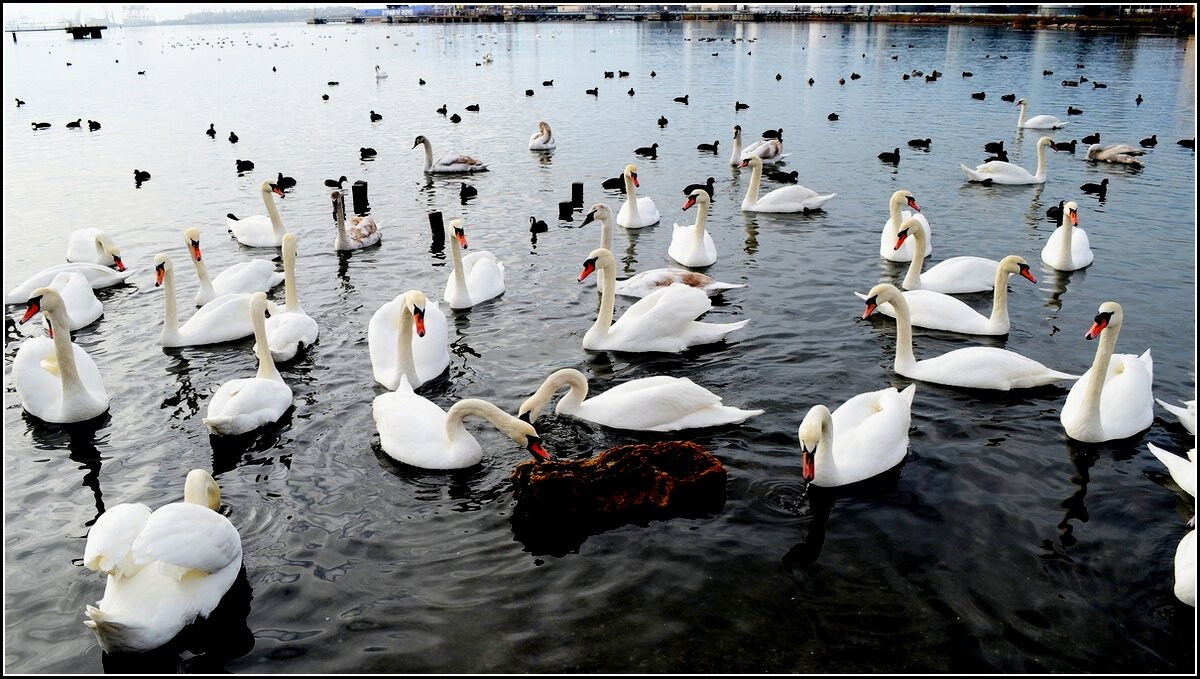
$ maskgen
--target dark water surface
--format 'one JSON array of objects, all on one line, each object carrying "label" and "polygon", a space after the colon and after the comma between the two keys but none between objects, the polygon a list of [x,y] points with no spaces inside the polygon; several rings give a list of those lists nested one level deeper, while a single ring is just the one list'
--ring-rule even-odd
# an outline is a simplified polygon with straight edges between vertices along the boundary
[{"label": "dark water surface", "polygon": [[[1082,338],[1102,301],[1119,300],[1126,314],[1117,352],[1153,351],[1155,395],[1171,403],[1195,396],[1195,157],[1174,141],[1195,136],[1195,38],[954,27],[604,23],[387,27],[278,25],[111,29],[97,42],[33,33],[4,43],[4,289],[61,260],[70,230],[97,225],[114,237],[135,274],[129,286],[104,290],[105,317],[74,336],[100,366],[112,401],[109,414],[85,426],[44,425],[24,414],[8,374],[21,339],[39,332],[10,306],[5,336],[5,671],[69,674],[124,669],[299,673],[372,672],[1194,672],[1195,615],[1172,594],[1174,552],[1194,508],[1144,446],[1148,440],[1179,452],[1195,444],[1172,416],[1156,407],[1155,425],[1136,439],[1094,447],[1069,442],[1058,419],[1067,386],[998,395],[918,384],[907,458],[898,469],[857,487],[804,491],[796,429],[812,404],[838,405],[857,393],[909,383],[892,372],[895,326],[886,319],[861,320],[862,304],[851,294],[904,273],[877,254],[889,196],[901,187],[914,193],[934,229],[934,262],[955,255],[1024,255],[1040,283],[1012,279],[1008,338],[984,340],[917,331],[917,358],[980,343],[1012,349],[1068,373],[1087,370],[1096,347]],[[367,321],[379,306],[411,287],[440,299],[449,270],[445,253],[431,249],[427,212],[463,217],[472,248],[493,251],[507,266],[507,294],[466,312],[447,312],[453,351],[449,373],[420,390],[443,408],[464,397],[484,397],[512,412],[553,369],[580,368],[596,392],[651,374],[687,376],[741,407],[767,410],[746,424],[690,433],[728,467],[727,499],[717,515],[625,526],[579,540],[543,534],[535,547],[515,537],[508,474],[529,455],[492,427],[467,423],[486,451],[479,467],[448,474],[402,467],[381,452],[373,420]],[[210,437],[200,418],[220,383],[254,373],[250,343],[165,350],[158,346],[164,301],[152,284],[153,255],[174,257],[183,315],[196,289],[181,231],[199,227],[211,272],[267,252],[242,248],[225,235],[224,214],[262,214],[257,184],[281,171],[299,181],[278,209],[298,240],[299,296],[321,328],[318,346],[282,372],[296,404],[278,425],[234,443]],[[245,577],[226,600],[212,638],[143,659],[104,658],[82,615],[103,594],[104,579],[81,566],[87,530],[106,506],[177,501],[188,469],[212,469],[243,543]],[[613,354],[580,348],[599,302],[593,284],[574,282],[599,231],[555,219],[574,182],[585,182],[585,205],[622,200],[599,185],[632,161],[664,218],[660,226],[614,234],[622,275],[666,265],[672,223],[695,220],[682,210],[684,184],[717,179],[709,227],[720,257],[707,273],[748,287],[721,296],[706,321],[753,320],[724,343],[676,356]],[[984,142],[1003,139],[1013,161],[1033,169],[1038,132],[1017,133],[1009,91],[1030,101],[1030,115],[1083,108],[1056,140],[1100,132],[1105,144],[1159,136],[1141,171],[1085,163],[1083,152],[1050,154],[1046,185],[990,188],[967,184],[957,165],[982,163]],[[750,139],[779,126],[802,185],[838,196],[812,216],[741,213],[749,173],[728,167],[733,123]],[[368,181],[372,210],[385,231],[381,248],[336,255],[325,177]],[[1041,268],[1039,252],[1053,228],[1044,211],[1061,200],[1076,200],[1097,260],[1068,276]],[[672,438],[616,432],[551,415],[538,428],[556,455],[581,456],[619,444]],[[413,137],[429,136],[435,153],[468,152],[490,163],[491,172],[466,179],[480,194],[461,206],[458,177],[425,179]],[[546,157],[526,150],[539,119],[552,125],[559,149]],[[1110,177],[1104,202],[1076,187]],[[96,132],[63,128],[78,117],[103,123]],[[945,74],[936,82],[900,78],[914,69]],[[552,225],[531,244],[529,215]],[[632,150],[658,142],[657,160],[638,159]],[[1061,87],[1082,74],[1109,87]],[[458,126],[434,111],[443,104],[464,117]],[[249,158],[257,170],[238,177],[234,160]],[[933,139],[928,153],[906,147],[916,137]],[[898,167],[875,159],[900,146]],[[360,146],[377,148],[375,161],[359,161]],[[964,298],[986,313],[990,296]],[[135,189],[134,167],[154,175]],[[695,151],[719,138],[720,154]]]}]

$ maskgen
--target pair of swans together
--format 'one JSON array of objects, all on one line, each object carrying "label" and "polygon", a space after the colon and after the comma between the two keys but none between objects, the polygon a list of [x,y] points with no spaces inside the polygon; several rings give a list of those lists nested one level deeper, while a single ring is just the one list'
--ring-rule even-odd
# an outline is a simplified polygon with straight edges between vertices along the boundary
[{"label": "pair of swans together", "polygon": [[979,182],[995,184],[1017,185],[1042,184],[1046,182],[1045,150],[1048,146],[1052,148],[1054,143],[1050,137],[1044,136],[1038,140],[1036,147],[1037,155],[1037,168],[1035,173],[1031,174],[1026,169],[1012,163],[1003,161],[989,161],[978,166],[973,170],[960,163],[960,168],[971,182]]},{"label": "pair of swans together", "polygon": [[734,125],[733,130],[733,148],[729,164],[734,167],[743,166],[743,161],[752,157],[757,157],[765,164],[771,164],[779,162],[789,154],[783,153],[782,140],[778,138],[763,138],[748,145],[743,149],[741,136],[742,130],[741,125]]},{"label": "pair of swans together", "polygon": [[[263,181],[259,188],[268,214],[238,218],[230,212],[227,216],[227,229],[240,244],[250,247],[281,247],[285,232],[285,228],[271,194],[284,196],[283,190],[269,181]],[[335,251],[344,251],[364,248],[378,243],[382,236],[378,223],[370,216],[353,215],[347,220],[345,213],[344,196],[340,190],[331,194],[334,218],[337,229],[334,244]]]},{"label": "pair of swans together", "polygon": [[67,256],[68,264],[50,267],[29,278],[6,295],[6,304],[21,304],[26,302],[37,288],[50,287],[60,295],[64,316],[59,327],[74,331],[95,323],[103,313],[103,305],[95,296],[93,289],[121,283],[134,272],[127,270],[122,261],[119,249],[107,235],[97,228],[84,228],[72,232],[68,239]]}]

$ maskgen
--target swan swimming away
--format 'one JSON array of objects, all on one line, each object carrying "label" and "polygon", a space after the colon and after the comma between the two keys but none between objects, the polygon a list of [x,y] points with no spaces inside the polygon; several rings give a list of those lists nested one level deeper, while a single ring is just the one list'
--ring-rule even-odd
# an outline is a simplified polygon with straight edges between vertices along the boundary
[{"label": "swan swimming away", "polygon": [[75,230],[69,235],[66,256],[67,262],[94,264],[113,267],[118,271],[124,271],[126,267],[123,263],[119,249],[109,236],[99,229],[92,227],[88,227]]},{"label": "swan swimming away", "polygon": [[290,232],[284,235],[282,250],[284,269],[286,302],[282,311],[276,310],[266,320],[265,326],[268,348],[273,361],[280,363],[291,360],[297,356],[299,352],[315,343],[318,337],[319,331],[316,321],[306,314],[299,301],[295,277],[296,243],[296,236]]},{"label": "swan swimming away", "polygon": [[622,174],[627,197],[617,216],[617,224],[626,228],[640,228],[657,224],[661,219],[659,212],[653,200],[647,196],[637,198],[635,188],[640,187],[637,174],[637,165],[629,164],[625,168]]},{"label": "swan swimming away", "polygon": [[912,327],[908,305],[900,290],[891,284],[882,283],[875,286],[869,291],[862,318],[867,318],[883,303],[891,303],[896,315],[897,344],[894,363],[894,372],[909,378],[951,386],[978,389],[1008,390],[1041,386],[1061,380],[1075,380],[1077,376],[1050,369],[1043,365],[1018,353],[993,347],[976,346],[954,350],[935,357],[918,361],[914,357],[912,345]]},{"label": "swan swimming away", "polygon": [[674,431],[739,423],[765,412],[761,410],[748,410],[722,405],[722,398],[686,378],[656,376],[632,380],[586,400],[589,391],[586,377],[578,370],[567,368],[552,373],[530,398],[521,404],[517,417],[528,422],[536,422],[542,411],[562,387],[569,387],[568,393],[556,404],[555,413],[567,415],[615,429],[642,431]]},{"label": "swan swimming away", "polygon": [[550,459],[533,425],[508,414],[489,402],[474,398],[458,401],[447,411],[414,392],[406,376],[402,376],[397,390],[376,396],[372,403],[372,412],[380,437],[381,448],[393,460],[419,468],[438,470],[467,468],[478,464],[482,461],[482,449],[479,443],[464,427],[463,420],[469,416],[478,416],[487,420],[541,461]]},{"label": "swan swimming away", "polygon": [[[880,256],[890,261],[901,262],[908,262],[913,259],[914,247],[913,242],[904,242],[900,248],[894,248],[901,223],[911,218],[917,219],[923,227],[926,235],[925,242],[924,257],[928,257],[932,251],[931,231],[926,217],[921,213],[914,197],[908,190],[901,189],[894,192],[889,200],[889,219],[885,222],[880,240]],[[905,205],[912,208],[915,213],[901,208]]]},{"label": "swan swimming away", "polygon": [[334,245],[335,251],[344,251],[360,249],[372,246],[380,242],[382,234],[379,225],[372,216],[352,215],[347,223],[345,211],[344,192],[334,190],[331,194],[335,224],[337,228]]},{"label": "swan swimming away", "polygon": [[19,323],[26,323],[40,311],[48,327],[49,337],[31,337],[22,342],[12,362],[13,384],[25,411],[44,421],[54,423],[71,423],[89,420],[108,411],[109,401],[101,374],[89,354],[71,341],[65,306],[59,293],[53,288],[43,287],[34,290],[27,301],[27,308]]},{"label": "swan swimming away", "polygon": [[[700,289],[710,296],[731,289],[745,287],[745,284],[731,284],[718,281],[704,274],[683,269],[673,268],[659,268],[640,272],[629,278],[617,281],[615,295],[641,298],[657,290],[675,283],[681,283]],[[600,248],[612,251],[613,216],[609,207],[601,202],[593,205],[580,227],[597,220],[601,226]],[[603,291],[605,278],[601,275],[597,280],[598,289]]]},{"label": "swan swimming away", "polygon": [[283,196],[284,190],[269,181],[263,181],[259,187],[268,215],[256,215],[238,219],[231,213],[227,215],[226,228],[240,244],[250,247],[279,247],[285,230],[271,194]]},{"label": "swan swimming away", "polygon": [[219,512],[220,490],[212,476],[201,469],[191,470],[185,480],[183,501],[165,505],[153,512],[142,503],[124,503],[110,507],[97,519],[88,534],[82,565],[107,576],[104,595],[95,606],[87,606],[84,624],[92,630],[102,649],[109,653],[150,651],[170,641],[187,625],[212,613],[238,576],[242,560],[241,537],[232,523]]},{"label": "swan swimming away", "polygon": [[392,390],[398,389],[401,376],[407,376],[410,385],[416,388],[444,373],[450,364],[448,332],[446,318],[436,301],[430,302],[420,290],[408,290],[380,307],[371,317],[368,328],[368,341],[371,364],[375,381]]},{"label": "swan swimming away", "polygon": [[444,174],[453,173],[470,173],[486,171],[488,169],[486,164],[470,156],[452,154],[441,157],[434,161],[430,141],[423,135],[418,135],[414,141],[413,148],[423,144],[425,156],[424,172]]},{"label": "swan swimming away", "polygon": [[752,167],[751,180],[741,207],[743,211],[778,213],[808,212],[819,209],[838,194],[820,195],[808,188],[798,184],[777,188],[760,197],[759,192],[762,174],[762,160],[756,156],[752,156],[742,161],[741,167]]},{"label": "swan swimming away", "polygon": [[35,289],[48,286],[62,272],[74,272],[83,275],[94,290],[125,283],[128,278],[138,271],[127,269],[123,271],[117,271],[109,267],[96,264],[78,263],[67,263],[49,267],[31,276],[5,294],[5,305],[25,304]]},{"label": "swan swimming away", "polygon": [[171,258],[163,252],[155,256],[155,287],[164,287],[165,312],[163,329],[158,343],[165,347],[192,346],[227,342],[237,340],[254,334],[254,327],[250,315],[250,293],[242,293],[223,295],[197,309],[185,324],[179,326],[173,266]]},{"label": "swan swimming away", "polygon": [[449,224],[452,230],[451,249],[453,269],[447,281],[443,297],[452,309],[466,309],[503,294],[506,289],[504,279],[504,265],[492,253],[485,251],[476,251],[463,258],[461,251],[469,246],[462,226],[463,220],[456,217]]},{"label": "swan swimming away", "polygon": [[908,290],[927,290],[949,294],[956,294],[988,291],[993,289],[998,279],[996,273],[999,261],[975,256],[955,256],[942,261],[922,272],[925,256],[919,253],[924,250],[925,230],[919,220],[910,219],[901,224],[895,245],[898,249],[912,236],[915,255],[909,265],[902,286]]},{"label": "swan swimming away", "polygon": [[1035,116],[1026,120],[1026,100],[1022,98],[1014,104],[1019,107],[1020,111],[1017,126],[1018,129],[1057,129],[1065,126],[1070,121],[1060,121],[1052,115],[1041,115]]},{"label": "swan swimming away", "polygon": [[694,321],[697,317],[711,309],[712,303],[702,290],[680,283],[674,283],[653,292],[632,305],[619,320],[613,323],[613,314],[615,295],[615,262],[609,249],[599,248],[590,253],[578,278],[581,282],[598,268],[605,277],[600,309],[594,324],[586,333],[583,340],[583,349],[596,351],[655,352],[678,353],[691,346],[713,343],[722,340],[728,334],[749,324],[748,319],[732,323],[718,324]]},{"label": "swan swimming away", "polygon": [[702,188],[693,190],[683,206],[684,211],[695,205],[699,205],[695,223],[690,225],[675,224],[671,243],[667,254],[678,263],[691,267],[704,267],[714,264],[718,256],[711,235],[704,229],[709,212],[710,198],[708,192]]},{"label": "swan swimming away", "polygon": [[1041,252],[1042,261],[1052,268],[1061,271],[1073,271],[1087,267],[1095,260],[1086,231],[1078,227],[1077,202],[1070,201],[1063,204],[1060,225],[1049,237]]},{"label": "swan swimming away", "polygon": [[538,126],[538,131],[533,134],[530,138],[528,148],[534,151],[541,151],[552,150],[556,148],[556,141],[554,140],[550,126],[544,121],[539,121]]},{"label": "swan swimming away", "polygon": [[268,291],[284,282],[284,275],[276,271],[274,265],[271,261],[259,258],[233,265],[220,272],[215,279],[210,279],[206,264],[202,260],[199,229],[193,227],[185,230],[184,238],[199,280],[199,287],[195,299],[195,306],[200,307],[225,294],[250,293],[257,291]]},{"label": "swan swimming away", "polygon": [[1016,185],[1039,184],[1045,183],[1046,178],[1045,157],[1045,150],[1047,146],[1053,147],[1054,141],[1049,137],[1041,137],[1037,143],[1037,167],[1036,172],[1032,174],[1022,167],[1006,161],[989,161],[978,166],[973,170],[960,163],[960,168],[971,182],[990,182],[996,184]]},{"label": "swan swimming away", "polygon": [[265,321],[267,302],[264,292],[255,292],[251,297],[249,314],[252,320],[255,339],[254,352],[258,360],[258,369],[255,377],[234,379],[222,384],[211,397],[203,422],[213,434],[231,436],[243,434],[278,421],[292,405],[292,391],[277,371],[268,346]]},{"label": "swan swimming away", "polygon": [[1123,311],[1120,304],[1109,301],[1102,303],[1092,325],[1084,337],[1089,340],[1099,337],[1093,364],[1071,388],[1061,411],[1060,420],[1068,436],[1078,441],[1092,443],[1129,438],[1149,428],[1153,422],[1153,400],[1152,391],[1153,364],[1149,349],[1140,356],[1113,353],[1123,321]]},{"label": "swan swimming away", "polygon": [[817,404],[811,407],[797,430],[801,451],[801,469],[804,480],[819,487],[835,487],[858,482],[873,477],[898,465],[907,454],[912,402],[916,385],[911,384],[901,392],[892,387],[876,391],[857,394],[831,412],[826,405]]}]

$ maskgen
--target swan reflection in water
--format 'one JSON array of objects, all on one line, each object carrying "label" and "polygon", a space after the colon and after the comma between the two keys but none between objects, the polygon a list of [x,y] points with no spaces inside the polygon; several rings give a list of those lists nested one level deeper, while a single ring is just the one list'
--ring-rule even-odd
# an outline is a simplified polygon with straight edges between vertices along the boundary
[{"label": "swan reflection in water", "polygon": [[91,490],[94,498],[96,514],[83,524],[90,527],[105,510],[99,476],[102,464],[102,457],[98,445],[106,442],[107,434],[102,441],[99,432],[107,428],[111,421],[111,416],[109,412],[87,421],[69,424],[49,424],[23,411],[22,415],[28,426],[34,447],[40,450],[59,451],[65,448],[69,451],[69,459],[77,464],[79,469],[84,472],[81,485]]},{"label": "swan reflection in water", "polygon": [[[1062,297],[1065,293],[1069,284],[1074,277],[1080,283],[1087,277],[1087,269],[1082,269],[1068,272],[1060,271],[1048,266],[1043,263],[1042,268],[1042,282],[1048,286],[1040,289],[1050,293],[1044,306],[1054,309],[1055,313],[1049,316],[1050,320],[1056,319],[1062,307]],[[1057,326],[1052,326],[1051,336],[1058,331]]]},{"label": "swan reflection in water", "polygon": [[183,348],[170,348],[165,347],[161,350],[173,361],[166,368],[168,373],[175,376],[178,386],[174,394],[167,395],[162,402],[161,409],[170,410],[170,418],[181,420],[188,420],[200,412],[203,397],[193,386],[190,378],[192,367],[190,361],[185,357]]},{"label": "swan reflection in water", "polygon": [[253,595],[244,564],[235,580],[218,605],[206,619],[200,619],[184,628],[168,643],[151,651],[139,653],[108,653],[102,651],[101,660],[104,672],[110,674],[203,674],[226,673],[226,666],[234,660],[248,654],[254,648],[255,638],[247,623]]}]

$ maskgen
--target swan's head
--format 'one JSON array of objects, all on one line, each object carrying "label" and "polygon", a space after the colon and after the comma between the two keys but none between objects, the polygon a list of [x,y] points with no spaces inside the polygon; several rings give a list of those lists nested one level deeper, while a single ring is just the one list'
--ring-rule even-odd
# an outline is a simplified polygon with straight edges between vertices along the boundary
[{"label": "swan's head", "polygon": [[682,209],[686,210],[697,204],[697,202],[704,204],[708,204],[711,199],[708,191],[702,188],[698,188],[693,190],[687,199]]},{"label": "swan's head", "polygon": [[425,310],[428,304],[427,299],[423,292],[416,290],[411,290],[404,293],[403,299],[403,303],[408,306],[412,314],[416,333],[420,337],[425,337]]},{"label": "swan's head", "polygon": [[184,502],[205,506],[214,511],[218,511],[220,506],[220,490],[218,484],[208,472],[201,469],[194,469],[188,473],[185,481],[184,492]]},{"label": "swan's head", "polygon": [[1078,206],[1075,201],[1068,201],[1062,205],[1062,214],[1063,224],[1067,220],[1071,221],[1072,226],[1078,226],[1078,218],[1077,214]]},{"label": "swan's head", "polygon": [[169,256],[164,253],[159,253],[154,257],[155,269],[155,287],[161,287],[167,273],[173,271],[173,263]]},{"label": "swan's head", "polygon": [[1000,261],[998,268],[1002,271],[1011,274],[1015,273],[1032,282],[1038,283],[1025,259],[1017,255],[1009,255]]},{"label": "swan's head", "polygon": [[282,255],[286,261],[288,259],[294,260],[296,252],[296,238],[295,234],[291,232],[286,232],[281,240]]},{"label": "swan's head", "polygon": [[429,143],[426,137],[419,135],[415,138],[414,143],[412,148],[415,148],[420,145]]},{"label": "swan's head", "polygon": [[1020,107],[1021,107],[1026,105],[1026,101],[1023,97],[1015,102],[1015,106]]},{"label": "swan's head", "polygon": [[185,230],[184,234],[185,238],[185,242],[189,250],[191,257],[196,261],[201,261],[202,258],[200,244],[200,233],[198,228],[193,227]]},{"label": "swan's head", "polygon": [[280,196],[284,196],[284,192],[282,188],[268,180],[264,180],[260,185],[260,189],[263,195],[265,196],[271,193]]},{"label": "swan's head", "polygon": [[1048,146],[1057,152],[1057,149],[1054,145],[1053,139],[1047,136],[1042,136],[1039,140],[1037,145],[1039,148]]},{"label": "swan's head", "polygon": [[634,164],[628,164],[625,168],[623,174],[630,179],[635,187],[640,188],[640,184],[637,175],[637,166]]},{"label": "swan's head", "polygon": [[452,234],[460,247],[465,249],[468,248],[468,242],[463,229],[463,219],[457,218],[450,221],[449,225],[452,230]]},{"label": "swan's head", "polygon": [[740,138],[742,129],[740,125],[734,125],[733,130],[733,135],[735,139]]},{"label": "swan's head", "polygon": [[740,167],[749,167],[761,169],[762,165],[762,158],[756,155],[752,155],[742,160]]},{"label": "swan's head", "polygon": [[815,476],[815,457],[824,432],[825,423],[831,420],[830,412],[826,406],[818,404],[813,406],[807,413],[798,430],[798,435],[801,451],[802,476],[806,482],[811,482]]},{"label": "swan's head", "polygon": [[885,283],[881,283],[873,287],[869,292],[865,304],[865,308],[861,318],[866,318],[872,314],[880,304],[887,303],[891,303],[896,306],[904,302],[901,292],[893,285]]},{"label": "swan's head", "polygon": [[612,267],[614,261],[611,252],[604,248],[597,248],[591,252],[586,260],[584,261],[582,270],[578,277],[577,281],[582,282],[598,268]]},{"label": "swan's head", "polygon": [[1086,158],[1090,160],[1094,160],[1099,154],[1102,150],[1102,146],[1097,143],[1089,146],[1086,152]]},{"label": "swan's head", "polygon": [[612,217],[611,209],[606,205],[602,203],[596,203],[591,209],[581,224],[583,226],[596,220],[604,222],[611,221]]},{"label": "swan's head", "polygon": [[251,295],[249,305],[251,318],[263,317],[264,318],[268,316],[268,301],[266,297],[266,293],[262,291],[257,291]]},{"label": "swan's head", "polygon": [[122,261],[119,248],[116,245],[106,234],[101,233],[97,236],[97,240],[105,253],[112,257],[114,267],[118,271],[125,271],[126,268]]},{"label": "swan's head", "polygon": [[1109,301],[1100,305],[1098,313],[1095,317],[1092,325],[1084,337],[1089,340],[1097,338],[1108,327],[1119,328],[1123,320],[1123,312],[1120,304],[1113,301]]},{"label": "swan's head", "polygon": [[65,305],[58,291],[50,287],[41,287],[32,291],[26,303],[27,308],[19,323],[24,324],[41,311],[47,322],[50,337],[54,338],[54,330],[49,315],[57,311],[65,309]]},{"label": "swan's head", "polygon": [[542,441],[535,428],[530,424],[521,420],[517,420],[516,435],[512,437],[518,444],[525,448],[539,461],[548,461],[552,459],[549,453],[542,444]]},{"label": "swan's head", "polygon": [[914,217],[910,217],[902,222],[898,232],[894,250],[899,250],[907,239],[911,236],[915,242],[923,249],[926,236],[922,222],[918,219]]},{"label": "swan's head", "polygon": [[920,212],[920,209],[913,195],[907,189],[901,189],[894,192],[891,198],[891,202],[900,205],[906,205],[916,212]]}]

